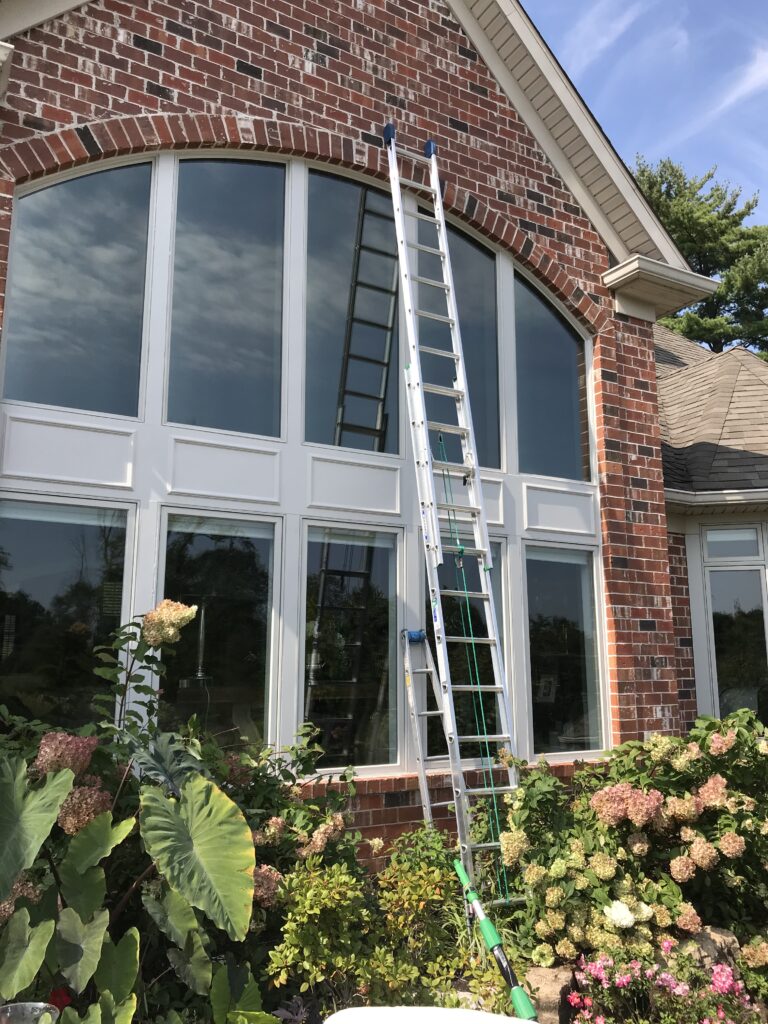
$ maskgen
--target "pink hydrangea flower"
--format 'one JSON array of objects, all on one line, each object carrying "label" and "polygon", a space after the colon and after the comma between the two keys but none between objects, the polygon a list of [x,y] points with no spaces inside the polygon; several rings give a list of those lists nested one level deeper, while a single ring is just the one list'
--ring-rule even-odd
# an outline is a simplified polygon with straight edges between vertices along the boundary
[{"label": "pink hydrangea flower", "polygon": [[720,775],[716,774],[710,777],[698,790],[698,795],[704,808],[716,808],[724,806],[726,802],[727,781]]},{"label": "pink hydrangea flower", "polygon": [[75,835],[88,825],[94,818],[110,809],[112,802],[112,796],[107,792],[95,787],[75,787],[66,798],[61,806],[58,816],[58,823],[65,833],[71,836]]},{"label": "pink hydrangea flower", "polygon": [[719,756],[731,750],[736,740],[736,734],[733,729],[729,729],[725,735],[718,733],[714,733],[709,737],[708,746],[709,753],[715,756]]},{"label": "pink hydrangea flower", "polygon": [[671,938],[667,938],[661,941],[661,948],[664,955],[669,955],[676,945],[678,944],[676,939]]},{"label": "pink hydrangea flower", "polygon": [[744,853],[746,846],[745,841],[743,837],[734,832],[726,832],[720,839],[718,844],[721,852],[728,858],[736,858],[740,856]]},{"label": "pink hydrangea flower", "polygon": [[679,883],[683,883],[690,880],[695,876],[697,868],[695,863],[689,856],[677,856],[671,861],[669,867],[672,878]]},{"label": "pink hydrangea flower", "polygon": [[614,983],[617,988],[622,988],[627,987],[631,984],[632,980],[632,975],[628,973],[622,974],[615,976]]},{"label": "pink hydrangea flower", "polygon": [[628,783],[621,783],[604,788],[593,795],[590,800],[590,805],[600,819],[606,824],[614,826],[618,824],[627,817],[627,800],[632,791],[632,786]]},{"label": "pink hydrangea flower", "polygon": [[572,991],[567,995],[567,1000],[572,1007],[581,1007],[582,1003],[582,997],[578,992]]},{"label": "pink hydrangea flower", "polygon": [[43,774],[69,769],[77,776],[82,775],[90,765],[93,754],[98,744],[98,738],[74,736],[64,732],[53,732],[45,734],[41,739],[37,755],[32,767],[35,772]]},{"label": "pink hydrangea flower", "polygon": [[641,828],[650,822],[661,809],[664,804],[664,796],[657,790],[653,789],[646,792],[634,789],[626,799],[627,816],[637,828]]},{"label": "pink hydrangea flower", "polygon": [[734,991],[735,985],[735,981],[732,968],[725,964],[717,964],[712,967],[711,988],[712,991],[719,994],[726,995]]},{"label": "pink hydrangea flower", "polygon": [[691,904],[683,902],[680,905],[678,916],[676,922],[677,927],[684,931],[695,933],[701,930],[702,926],[701,919]]}]

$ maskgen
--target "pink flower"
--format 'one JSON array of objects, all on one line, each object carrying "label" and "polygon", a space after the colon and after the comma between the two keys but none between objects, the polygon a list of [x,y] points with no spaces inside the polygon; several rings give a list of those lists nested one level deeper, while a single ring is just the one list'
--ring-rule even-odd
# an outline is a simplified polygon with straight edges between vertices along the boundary
[{"label": "pink flower", "polygon": [[595,1024],[605,1024],[605,1018],[601,1015],[597,1015],[594,1019]]},{"label": "pink flower", "polygon": [[267,908],[274,906],[277,901],[279,888],[283,878],[282,874],[272,866],[261,864],[254,869],[254,901],[262,907]]},{"label": "pink flower", "polygon": [[580,994],[576,991],[572,991],[567,995],[567,1000],[572,1007],[581,1007],[582,1003],[582,998]]},{"label": "pink flower", "polygon": [[615,826],[627,817],[627,799],[632,790],[632,786],[628,783],[620,783],[599,791],[590,798],[590,805],[600,819],[606,824]]},{"label": "pink flower", "polygon": [[680,904],[678,916],[676,922],[677,927],[684,931],[695,933],[701,930],[702,924],[701,920],[694,908],[690,903],[684,902]]},{"label": "pink flower", "polygon": [[59,825],[67,835],[74,836],[88,825],[94,818],[110,809],[112,802],[112,796],[107,792],[95,787],[74,787],[62,804],[57,819]]},{"label": "pink flower", "polygon": [[669,955],[676,945],[678,944],[676,939],[670,938],[665,938],[661,943],[661,947],[662,951],[665,955]]},{"label": "pink flower", "polygon": [[617,975],[615,979],[614,978],[614,983],[617,988],[622,988],[626,987],[630,985],[632,981],[632,974],[624,974],[622,975]]},{"label": "pink flower", "polygon": [[715,774],[708,779],[698,790],[698,795],[704,808],[717,808],[725,805],[726,799],[727,782],[721,775]]},{"label": "pink flower", "polygon": [[63,732],[52,732],[44,735],[41,739],[36,759],[32,766],[33,770],[42,775],[51,772],[56,772],[68,768],[77,776],[82,775],[88,768],[99,739],[95,737],[79,737]]},{"label": "pink flower", "polygon": [[718,844],[721,852],[728,858],[737,858],[743,854],[746,846],[745,841],[743,837],[734,832],[726,832],[720,839]]},{"label": "pink flower", "polygon": [[671,861],[669,867],[671,876],[676,882],[681,883],[687,882],[695,876],[697,868],[695,863],[689,856],[678,856]]},{"label": "pink flower", "polygon": [[729,729],[725,735],[718,733],[714,733],[709,737],[708,748],[709,752],[714,756],[718,756],[728,752],[733,746],[736,740],[736,734],[733,729]]},{"label": "pink flower", "polygon": [[717,964],[712,967],[711,990],[716,993],[726,995],[734,991],[735,985],[735,981],[732,968],[725,964]]},{"label": "pink flower", "polygon": [[627,816],[637,828],[641,828],[650,822],[661,809],[664,804],[664,797],[658,790],[652,789],[646,793],[638,790],[633,790],[627,799]]}]

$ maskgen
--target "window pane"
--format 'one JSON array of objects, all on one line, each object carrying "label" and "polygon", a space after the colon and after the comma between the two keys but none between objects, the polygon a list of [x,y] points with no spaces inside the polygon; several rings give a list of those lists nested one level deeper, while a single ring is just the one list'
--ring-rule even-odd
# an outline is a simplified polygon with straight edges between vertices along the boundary
[{"label": "window pane", "polygon": [[[489,734],[498,733],[496,698],[492,695],[459,692],[453,696],[459,735],[480,735],[484,729]],[[449,667],[453,685],[469,684],[485,686],[494,684],[493,669],[490,650],[481,644],[473,648],[453,644],[448,646]],[[485,602],[479,599],[443,596],[442,604],[446,635],[487,637]],[[469,556],[460,559],[448,552],[438,571],[441,590],[457,590],[478,593],[481,588],[477,559]],[[498,627],[503,649],[504,623],[501,580],[502,576],[501,543],[491,542],[493,566],[490,576]],[[427,757],[448,757],[448,751],[442,719],[430,716],[427,720]],[[425,578],[426,607],[425,618],[428,641],[436,659],[431,603]],[[461,744],[462,757],[480,757],[488,753],[479,745]],[[427,683],[426,710],[435,710],[437,706],[431,686]],[[468,547],[474,547],[474,540],[470,536],[457,538]],[[418,678],[413,685],[421,685]]]},{"label": "window pane", "polygon": [[372,451],[394,452],[398,451],[398,359],[396,239],[390,198],[378,191],[319,173],[309,174],[309,202],[306,331],[306,411],[305,438],[309,441]]},{"label": "window pane", "polygon": [[279,165],[239,161],[192,161],[180,163],[176,227],[168,418],[172,422],[275,437],[280,431],[284,169]]},{"label": "window pane", "polygon": [[599,704],[592,556],[587,553],[528,547],[526,560],[534,747],[536,753],[596,749],[602,746]]},{"label": "window pane", "polygon": [[768,678],[763,599],[762,570],[739,570],[715,571],[709,572],[717,677],[721,717],[740,708],[749,708],[757,712],[762,722],[768,722]]},{"label": "window pane", "polygon": [[515,306],[519,465],[520,472],[580,480],[589,478],[589,442],[583,342],[547,302],[517,275],[515,281]]},{"label": "window pane", "polygon": [[[450,226],[448,232],[452,267],[479,462],[482,466],[500,468],[498,354],[495,258],[493,254]],[[422,375],[427,382],[452,387],[454,363],[444,358],[428,356],[422,359]],[[435,348],[450,349],[450,327],[437,321],[421,318],[419,322],[420,344]],[[425,395],[428,418],[441,422],[457,423],[455,400],[432,395]],[[441,288],[420,284],[418,288],[418,307],[426,311],[446,315],[447,309],[445,293]],[[432,254],[419,253],[419,275],[430,280],[442,281],[440,258]],[[437,447],[437,439],[433,437],[433,454],[451,461],[461,461],[459,439],[449,436],[444,438],[445,450]],[[419,220],[419,242],[434,248],[438,243],[435,226]]]},{"label": "window pane", "polygon": [[0,703],[7,705],[12,713],[37,717],[59,728],[72,729],[101,718],[90,706],[93,694],[107,685],[93,676],[92,646],[106,642],[109,633],[120,625],[127,514],[122,511],[4,501],[0,505]]},{"label": "window pane", "polygon": [[312,528],[309,532],[306,622],[305,689],[305,718],[321,728],[320,742],[326,753],[320,764],[324,767],[391,763],[397,758],[396,681],[396,539],[393,535]]},{"label": "window pane", "polygon": [[270,668],[270,625],[273,579],[273,526],[266,524],[171,515],[168,529],[164,596],[199,607],[196,619],[184,629],[174,657],[169,660],[160,710],[161,727],[171,728],[195,714],[225,747],[236,744],[242,736],[257,744],[265,740],[268,684]]},{"label": "window pane", "polygon": [[9,399],[131,416],[137,416],[143,316],[146,253],[151,167],[145,164],[81,176],[20,198],[15,209],[4,341],[7,349],[4,394]]},{"label": "window pane", "polygon": [[757,529],[752,527],[745,528],[719,529],[707,529],[706,533],[707,549],[708,558],[737,558],[759,556],[759,545]]}]

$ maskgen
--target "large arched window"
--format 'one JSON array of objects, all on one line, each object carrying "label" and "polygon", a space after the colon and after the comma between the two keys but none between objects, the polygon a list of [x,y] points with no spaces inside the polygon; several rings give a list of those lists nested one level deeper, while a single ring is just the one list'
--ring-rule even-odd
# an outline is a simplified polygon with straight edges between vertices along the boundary
[{"label": "large arched window", "polygon": [[[400,629],[422,626],[425,595],[413,457],[401,394],[405,347],[390,198],[380,183],[295,159],[208,153],[165,153],[23,190],[15,200],[2,355],[4,442],[0,455],[0,608],[0,700],[70,725],[87,710],[92,684],[83,664],[91,641],[165,596],[199,605],[200,617],[186,629],[164,684],[160,716],[167,727],[192,714],[221,735],[288,744],[306,715],[320,727],[328,768],[354,762],[369,772],[413,769],[397,643]],[[586,382],[587,344],[563,316],[518,273],[510,256],[455,225],[449,225],[449,243],[494,562],[493,575],[522,756],[580,752],[601,747],[605,712],[600,689],[600,625],[595,586],[599,547],[596,485],[591,481]],[[441,313],[433,254],[419,250],[419,309]],[[426,355],[425,377],[451,387],[453,360]],[[445,323],[424,319],[422,344],[439,350],[448,344]],[[413,242],[434,244],[427,221],[408,217]],[[429,395],[429,417],[443,423],[448,395]],[[438,756],[444,745],[431,733],[427,750]],[[418,214],[418,199],[406,194],[408,212]]]}]

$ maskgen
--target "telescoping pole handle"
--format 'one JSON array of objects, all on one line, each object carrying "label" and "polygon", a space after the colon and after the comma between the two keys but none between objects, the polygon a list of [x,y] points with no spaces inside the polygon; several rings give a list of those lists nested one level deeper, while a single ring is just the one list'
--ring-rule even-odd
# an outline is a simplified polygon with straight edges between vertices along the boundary
[{"label": "telescoping pole handle", "polygon": [[493,955],[502,976],[510,988],[510,996],[515,1016],[523,1020],[536,1021],[536,1011],[528,995],[520,985],[515,973],[510,964],[504,951],[501,938],[496,928],[486,916],[479,898],[460,860],[455,859],[454,868],[463,888],[465,900],[469,905],[487,949]]}]

